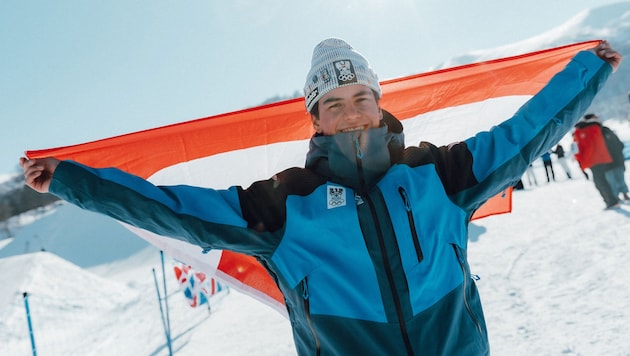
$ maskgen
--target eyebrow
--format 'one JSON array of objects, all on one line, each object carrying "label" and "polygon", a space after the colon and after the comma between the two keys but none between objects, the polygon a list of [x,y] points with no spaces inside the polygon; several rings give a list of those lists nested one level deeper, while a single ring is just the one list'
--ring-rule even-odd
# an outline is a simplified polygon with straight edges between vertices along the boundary
[{"label": "eyebrow", "polygon": [[[323,103],[321,104],[326,104],[342,101],[343,99],[339,97],[330,97],[321,102]],[[370,93],[370,89],[364,89],[366,90],[362,90],[353,95],[352,98],[356,98],[359,97],[364,96]]]}]

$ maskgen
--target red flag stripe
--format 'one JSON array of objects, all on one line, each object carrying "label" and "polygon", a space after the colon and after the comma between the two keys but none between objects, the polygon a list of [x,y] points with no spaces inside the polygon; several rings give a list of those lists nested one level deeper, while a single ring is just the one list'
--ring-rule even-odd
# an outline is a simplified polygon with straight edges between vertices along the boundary
[{"label": "red flag stripe", "polygon": [[[26,151],[27,158],[37,158],[51,156],[61,159],[70,159],[95,167],[117,167],[146,178],[163,168],[178,163],[229,151],[279,142],[308,139],[313,131],[308,115],[305,111],[303,99],[299,98],[248,109],[142,131],[77,145],[49,149]],[[382,106],[402,120],[427,112],[458,105],[475,102],[498,96],[534,94],[557,72],[561,69],[577,51],[593,47],[598,41],[590,41],[522,55],[467,65],[382,82],[383,92]],[[147,154],[151,156],[151,165],[146,164]]]}]

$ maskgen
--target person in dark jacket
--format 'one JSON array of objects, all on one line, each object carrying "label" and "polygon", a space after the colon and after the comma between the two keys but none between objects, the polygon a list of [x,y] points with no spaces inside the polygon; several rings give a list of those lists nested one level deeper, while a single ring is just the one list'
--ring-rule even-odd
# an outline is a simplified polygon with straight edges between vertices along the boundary
[{"label": "person in dark jacket", "polygon": [[[614,132],[609,128],[603,125],[601,126],[602,134],[607,148],[612,160],[605,174],[607,180],[611,188],[613,195],[620,197],[625,201],[629,201],[630,199],[628,195],[629,190],[624,178],[625,170],[625,158],[623,154],[624,144]],[[596,115],[595,119],[599,119]]]},{"label": "person in dark jacket", "polygon": [[558,162],[565,172],[565,175],[566,173],[568,179],[572,179],[571,171],[567,163],[567,162],[564,149],[561,144],[558,144],[554,150],[553,149],[552,153],[556,154]]},{"label": "person in dark jacket", "polygon": [[551,180],[555,181],[555,174],[551,157],[551,151],[546,151],[548,152],[543,153],[541,157],[545,171],[548,184]]},{"label": "person in dark jacket", "polygon": [[619,207],[619,198],[613,191],[606,177],[606,172],[608,171],[613,160],[606,144],[602,130],[602,125],[595,114],[586,114],[575,126],[573,137],[578,146],[578,151],[575,156],[580,166],[583,170],[587,168],[591,170],[594,184],[603,199],[607,209]]},{"label": "person in dark jacket", "polygon": [[315,47],[305,87],[305,102],[316,131],[310,142],[305,168],[291,168],[244,188],[237,186],[222,190],[183,186],[161,187],[117,169],[94,169],[75,162],[49,158],[28,160],[21,158],[27,185],[38,191],[52,193],[83,208],[103,213],[138,227],[193,243],[204,249],[215,248],[253,255],[265,266],[284,295],[298,354],[302,355],[489,355],[488,336],[478,292],[467,261],[467,229],[472,215],[486,200],[514,184],[536,158],[553,147],[571,128],[622,58],[605,40],[591,50],[578,53],[568,65],[511,118],[497,127],[461,142],[439,147],[423,141],[419,146],[404,147],[402,124],[379,104],[381,93],[378,79],[365,58],[342,39],[326,39]]}]

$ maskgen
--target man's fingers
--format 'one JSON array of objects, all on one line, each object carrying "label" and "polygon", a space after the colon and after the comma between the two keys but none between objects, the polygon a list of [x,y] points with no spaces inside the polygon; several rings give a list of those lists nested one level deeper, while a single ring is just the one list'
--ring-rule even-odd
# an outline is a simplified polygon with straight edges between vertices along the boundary
[{"label": "man's fingers", "polygon": [[595,54],[602,59],[609,63],[612,67],[614,73],[620,65],[622,59],[622,55],[614,49],[611,46],[607,41],[603,40],[593,49]]},{"label": "man's fingers", "polygon": [[42,174],[43,170],[39,169],[30,169],[25,172],[25,182],[29,185],[31,185],[36,182],[37,178],[39,178]]},{"label": "man's fingers", "polygon": [[33,165],[34,164],[34,160],[30,160],[24,157],[21,157],[20,160],[20,166],[24,169],[29,167]]},{"label": "man's fingers", "polygon": [[23,171],[26,185],[41,193],[48,192],[49,187],[53,173],[59,163],[59,161],[53,158],[33,159],[28,159],[22,156],[19,161]]}]

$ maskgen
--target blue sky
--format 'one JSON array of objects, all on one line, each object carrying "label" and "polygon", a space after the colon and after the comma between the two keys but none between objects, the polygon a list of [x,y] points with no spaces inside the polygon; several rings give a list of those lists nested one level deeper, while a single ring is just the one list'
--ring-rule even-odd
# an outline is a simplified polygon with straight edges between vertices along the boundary
[{"label": "blue sky", "polygon": [[246,0],[224,1],[192,0],[183,1],[71,0],[52,1],[6,0],[0,3],[0,118],[2,125],[0,140],[0,173],[16,170],[18,158],[24,150],[65,146],[254,106],[271,97],[291,95],[302,88],[314,45],[326,37],[343,37],[368,58],[382,80],[426,71],[453,56],[473,50],[490,48],[522,40],[552,29],[586,9],[617,2],[592,0],[507,2],[498,0],[464,1],[447,0],[413,1],[365,0],[339,1],[264,1]]}]

